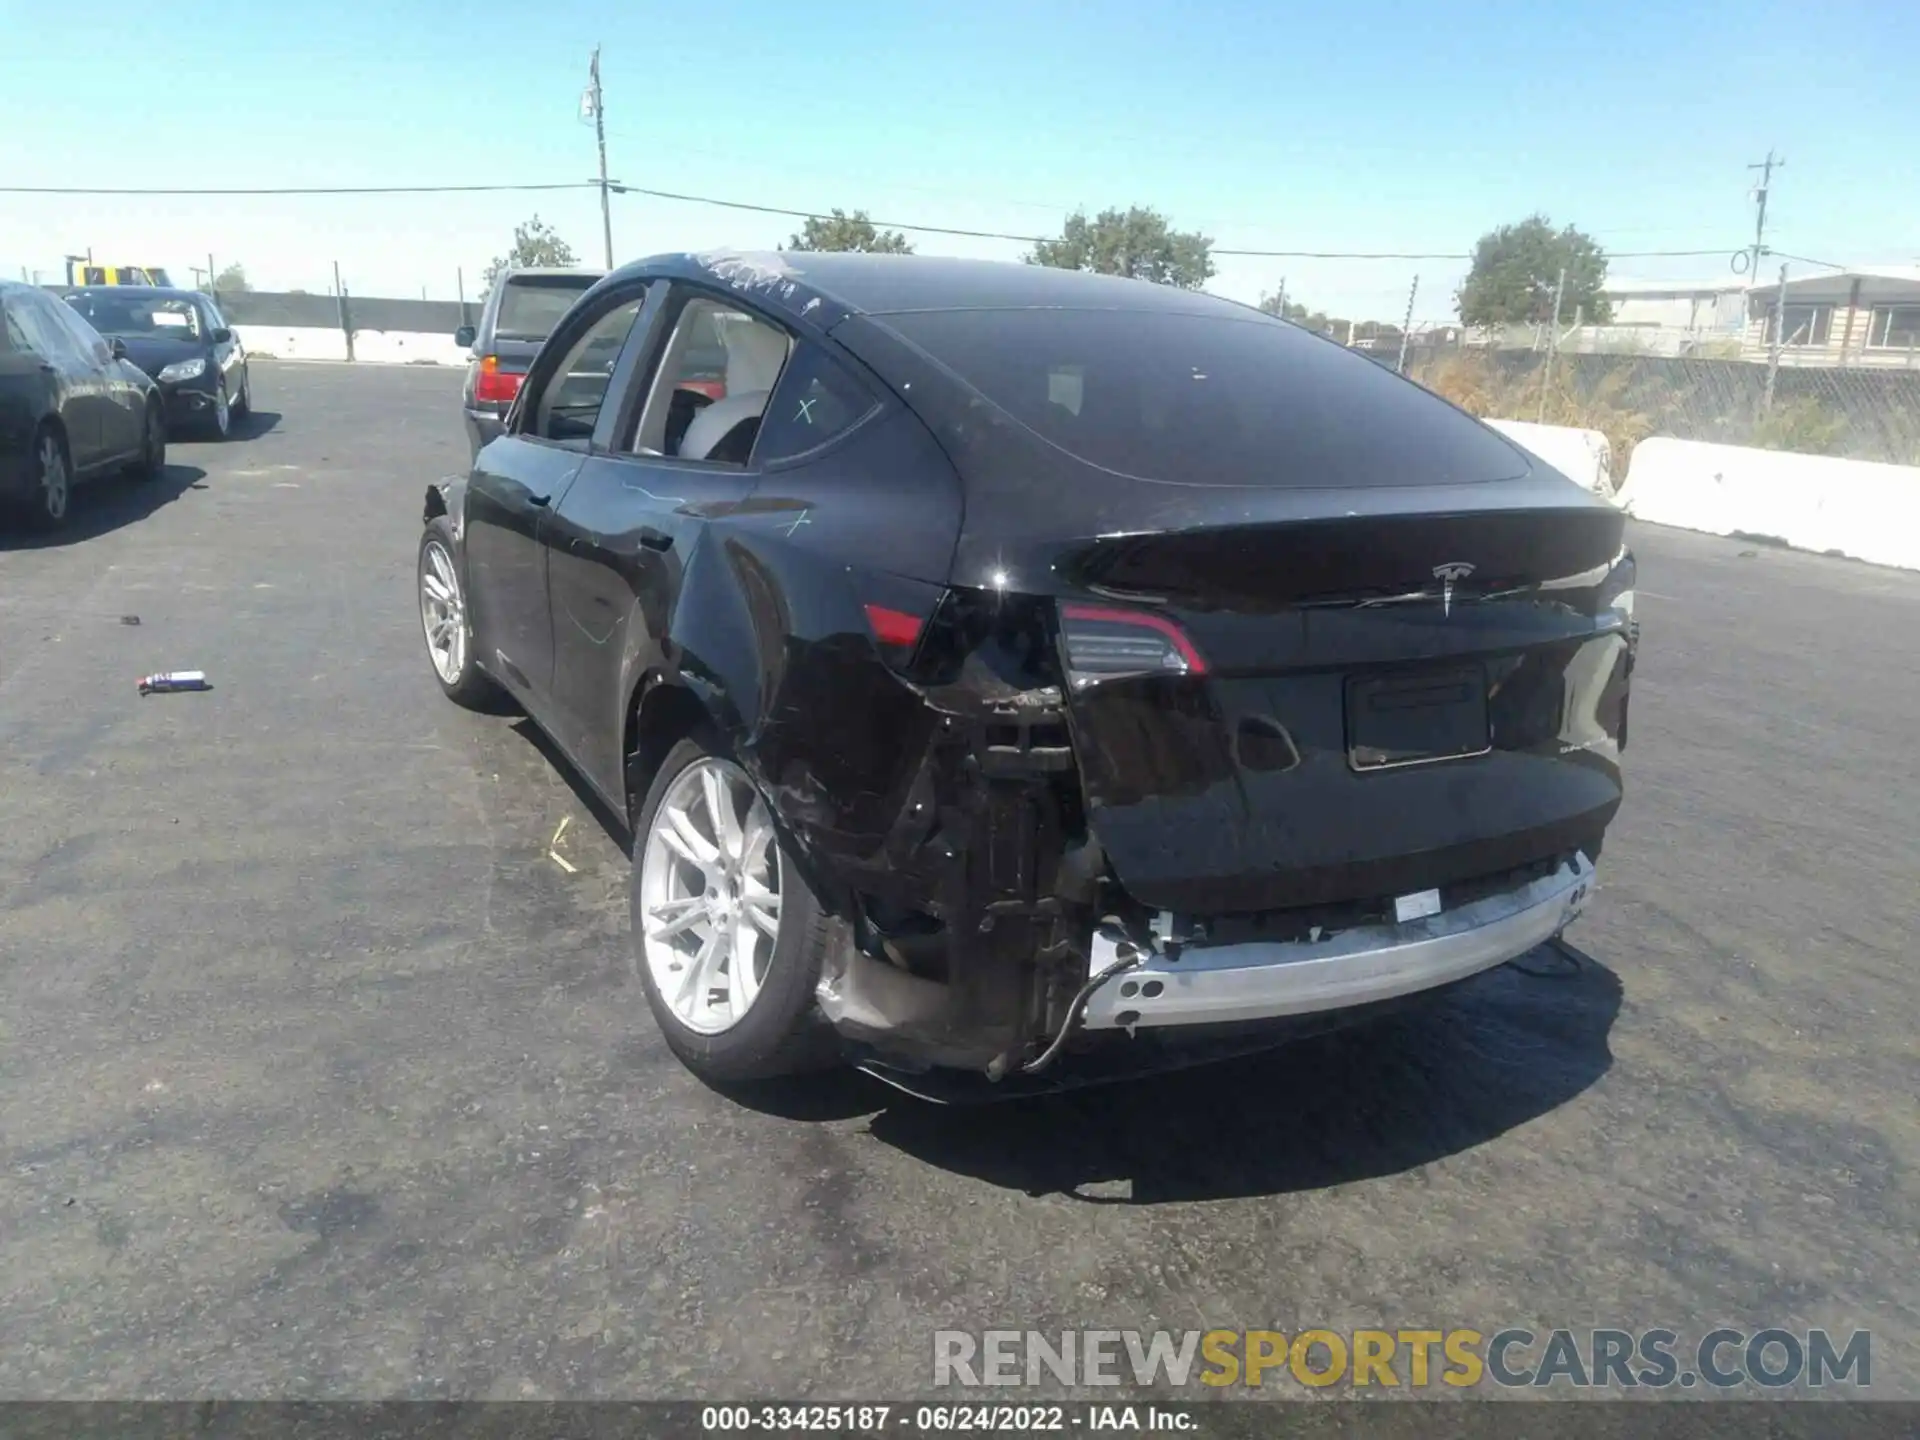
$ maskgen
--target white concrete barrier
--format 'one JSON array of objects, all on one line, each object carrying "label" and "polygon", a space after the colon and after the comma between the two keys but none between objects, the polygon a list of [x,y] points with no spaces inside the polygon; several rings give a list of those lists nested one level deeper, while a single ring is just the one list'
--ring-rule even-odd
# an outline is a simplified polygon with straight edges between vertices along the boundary
[{"label": "white concrete barrier", "polygon": [[[379,364],[433,363],[438,365],[463,367],[468,363],[469,351],[456,345],[450,335],[422,332],[359,330],[354,335],[353,360]],[[349,358],[344,334],[336,328],[235,325],[242,346],[251,353],[288,359],[345,361]]]},{"label": "white concrete barrier", "polygon": [[1636,519],[1714,534],[1764,536],[1797,548],[1920,570],[1920,468],[1652,437],[1637,444],[1620,497],[1621,506]]},{"label": "white concrete barrier", "polygon": [[337,329],[235,325],[234,329],[244,350],[251,353],[294,359],[342,360],[347,358],[345,335]]},{"label": "white concrete barrier", "polygon": [[469,349],[455,345],[452,336],[419,332],[359,330],[354,335],[354,359],[371,363],[428,363],[463,367],[469,362]]},{"label": "white concrete barrier", "polygon": [[1552,468],[1601,495],[1611,497],[1617,488],[1612,469],[1610,444],[1599,431],[1503,419],[1489,419],[1484,422]]}]

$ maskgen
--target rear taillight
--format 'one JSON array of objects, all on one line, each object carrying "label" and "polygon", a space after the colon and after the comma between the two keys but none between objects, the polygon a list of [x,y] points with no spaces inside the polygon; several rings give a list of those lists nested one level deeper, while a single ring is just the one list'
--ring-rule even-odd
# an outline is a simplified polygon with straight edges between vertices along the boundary
[{"label": "rear taillight", "polygon": [[884,648],[910,650],[918,641],[923,623],[913,615],[869,602],[864,608],[876,642]]},{"label": "rear taillight", "polygon": [[889,667],[902,674],[911,668],[927,635],[929,624],[942,595],[941,588],[882,573],[868,573],[858,579],[862,615],[879,655]]},{"label": "rear taillight", "polygon": [[522,374],[500,371],[498,356],[488,355],[480,359],[473,397],[477,402],[510,404],[516,396],[523,378]]},{"label": "rear taillight", "polygon": [[1154,613],[1104,606],[1069,604],[1061,606],[1061,637],[1069,679],[1076,690],[1098,681],[1145,676],[1205,675],[1208,667],[1188,637],[1172,619]]}]

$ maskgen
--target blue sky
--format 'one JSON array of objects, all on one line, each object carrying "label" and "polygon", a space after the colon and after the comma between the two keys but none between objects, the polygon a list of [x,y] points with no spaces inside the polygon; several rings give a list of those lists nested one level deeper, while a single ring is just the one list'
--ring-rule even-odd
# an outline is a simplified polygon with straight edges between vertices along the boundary
[{"label": "blue sky", "polygon": [[[81,24],[62,7],[0,0],[0,184],[129,186],[390,185],[582,180],[595,173],[593,135],[576,111],[592,46],[602,43],[611,174],[636,185],[802,209],[867,208],[876,218],[1027,234],[1052,233],[1072,206],[1147,204],[1235,249],[1465,252],[1483,230],[1538,210],[1588,230],[1612,251],[1739,248],[1752,238],[1749,164],[1775,145],[1789,161],[1775,179],[1770,240],[1784,251],[1841,263],[1920,262],[1920,90],[1912,83],[1920,10],[1911,0],[1412,4],[1370,0],[1314,7],[1149,0],[698,6],[549,3],[208,5]],[[259,287],[326,289],[336,259],[353,292],[453,298],[536,209],[593,262],[600,256],[597,196],[585,190],[537,195],[146,199],[0,196],[0,274],[56,270],[69,249],[174,267],[240,260]],[[1462,262],[1223,259],[1212,289],[1251,301],[1286,277],[1289,295],[1337,312],[1396,319],[1418,272],[1417,318],[1449,318]],[[783,242],[795,220],[625,195],[614,199],[615,254]],[[1728,266],[1722,254],[1692,260],[1616,259],[1613,274],[1633,278],[1719,277]],[[913,236],[921,250],[1016,259],[1019,242]]]}]

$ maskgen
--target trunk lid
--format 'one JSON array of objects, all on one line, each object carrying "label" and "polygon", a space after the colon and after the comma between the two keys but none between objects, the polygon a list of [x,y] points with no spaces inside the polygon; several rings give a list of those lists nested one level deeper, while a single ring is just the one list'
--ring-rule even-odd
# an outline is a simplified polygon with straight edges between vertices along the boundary
[{"label": "trunk lid", "polygon": [[964,490],[964,516],[947,579],[954,588],[1050,598],[1088,824],[1121,885],[1140,903],[1192,916],[1370,903],[1427,889],[1485,882],[1577,848],[1594,853],[1619,800],[1628,649],[1625,619],[1604,602],[1624,526],[1619,512],[1437,396],[1351,351],[1225,301],[1148,285],[1072,304],[889,311],[848,318],[832,333],[904,397],[949,455]]},{"label": "trunk lid", "polygon": [[1623,523],[1610,509],[1580,504],[1532,509],[1356,516],[1099,539],[1060,558],[1060,650],[1089,823],[1122,886],[1141,903],[1193,916],[1372,901],[1494,876],[1597,843],[1620,800],[1619,745],[1625,711],[1626,627],[1607,594]]}]

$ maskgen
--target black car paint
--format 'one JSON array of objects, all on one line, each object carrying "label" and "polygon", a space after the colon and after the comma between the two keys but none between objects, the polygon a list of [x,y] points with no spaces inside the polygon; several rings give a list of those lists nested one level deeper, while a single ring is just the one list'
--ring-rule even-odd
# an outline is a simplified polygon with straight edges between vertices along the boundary
[{"label": "black car paint", "polygon": [[[34,307],[50,321],[62,321],[69,327],[59,332],[50,354],[17,346],[0,332],[0,499],[16,502],[29,498],[35,480],[33,442],[43,425],[56,424],[64,435],[75,482],[106,473],[139,457],[143,442],[146,407],[157,391],[149,377],[115,353],[114,346],[40,287],[0,281],[0,311],[17,312],[19,307]],[[57,343],[69,337],[72,345]]]},{"label": "black car paint", "polygon": [[[171,301],[194,306],[201,329],[200,336],[177,338],[149,333],[121,333],[112,337],[121,340],[127,360],[153,379],[162,397],[168,421],[176,427],[208,424],[214,412],[216,398],[223,383],[230,403],[249,392],[249,368],[243,344],[210,300],[199,292],[153,287],[118,286],[70,291],[65,298],[86,318],[88,305],[98,296],[109,301],[144,299]],[[200,375],[185,380],[163,380],[159,377],[168,365],[198,358],[206,363]]]},{"label": "black car paint", "polygon": [[[616,812],[627,813],[660,755],[696,714],[723,736],[766,797],[784,837],[852,938],[850,965],[884,947],[948,993],[936,1023],[842,1030],[893,1064],[992,1067],[1056,1026],[1085,971],[1085,927],[1110,905],[1210,916],[1364,902],[1522,866],[1579,847],[1595,854],[1618,803],[1631,643],[1600,602],[1623,538],[1619,514],[1509,445],[1514,478],[1448,485],[1222,491],[1124,480],[1075,461],[982,405],[874,314],[928,285],[964,307],[971,287],[1011,287],[1025,304],[1064,284],[1071,302],[1234,310],[1227,302],[1116,282],[970,266],[912,275],[864,257],[726,257],[642,260],[597,283],[536,359],[507,429],[602,301],[648,289],[588,445],[523,438],[491,447],[469,478],[431,489],[426,509],[456,519],[480,664],[511,689]],[[612,453],[676,286],[725,295],[831,355],[875,392],[873,413],[815,453],[737,470]],[[1340,688],[1345,676],[1464,661],[1486,668],[1497,743],[1478,759],[1360,774],[1349,767]],[[1056,601],[1091,594],[1162,606],[1216,659],[1209,676],[1111,682],[1070,696],[1057,649]],[[862,610],[875,602],[928,622],[913,655],[882,652]],[[1471,558],[1489,583],[1439,593],[1434,567]],[[1312,363],[1367,365],[1332,346]]]}]

